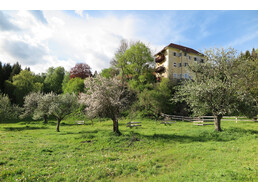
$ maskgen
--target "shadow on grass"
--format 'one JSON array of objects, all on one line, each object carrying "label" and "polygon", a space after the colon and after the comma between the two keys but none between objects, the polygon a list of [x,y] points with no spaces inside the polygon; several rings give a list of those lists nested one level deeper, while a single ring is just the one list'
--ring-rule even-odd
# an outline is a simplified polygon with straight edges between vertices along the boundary
[{"label": "shadow on grass", "polygon": [[16,131],[31,130],[36,130],[43,129],[47,129],[47,127],[36,127],[32,126],[34,127],[29,126],[26,126],[22,127],[4,127],[5,130],[12,131]]},{"label": "shadow on grass", "polygon": [[156,133],[152,135],[143,135],[138,133],[134,133],[139,137],[142,138],[146,138],[149,140],[153,140],[169,142],[174,141],[186,143],[197,142],[202,142],[213,141],[224,142],[236,140],[242,137],[250,135],[254,135],[258,134],[258,131],[249,129],[250,130],[247,130],[239,128],[230,128],[232,129],[225,130],[221,132],[213,131],[204,131],[198,134],[190,136],[190,135],[167,134],[158,134]]}]

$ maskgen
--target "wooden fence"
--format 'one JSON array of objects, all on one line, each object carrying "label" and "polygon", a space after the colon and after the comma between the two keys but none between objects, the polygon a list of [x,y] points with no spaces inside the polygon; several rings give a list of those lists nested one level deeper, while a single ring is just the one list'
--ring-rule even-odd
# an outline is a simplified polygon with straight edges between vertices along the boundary
[{"label": "wooden fence", "polygon": [[[193,122],[197,124],[195,125],[207,125],[210,123],[204,123],[207,122],[214,122],[214,116],[208,116],[192,117],[182,116],[174,115],[162,114],[162,115],[164,118],[164,120],[182,121]],[[243,116],[223,116],[222,121],[235,121],[237,123],[239,121],[256,121],[254,122],[258,121],[254,119],[253,120]]]}]

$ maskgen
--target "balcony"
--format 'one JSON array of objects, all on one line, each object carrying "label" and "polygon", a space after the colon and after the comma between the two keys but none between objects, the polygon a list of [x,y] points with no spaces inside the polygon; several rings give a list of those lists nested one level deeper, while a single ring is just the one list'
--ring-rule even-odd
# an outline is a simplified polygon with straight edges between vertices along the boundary
[{"label": "balcony", "polygon": [[155,62],[158,63],[162,63],[165,59],[165,58],[164,54],[162,54],[158,55],[155,59]]},{"label": "balcony", "polygon": [[160,66],[156,68],[155,71],[156,73],[160,73],[161,74],[165,72],[166,70],[164,66]]}]

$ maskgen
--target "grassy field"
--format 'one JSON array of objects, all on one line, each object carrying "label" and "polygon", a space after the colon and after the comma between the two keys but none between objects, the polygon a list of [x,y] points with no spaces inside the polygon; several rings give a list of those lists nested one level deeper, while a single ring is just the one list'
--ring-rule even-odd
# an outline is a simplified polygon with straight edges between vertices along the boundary
[{"label": "grassy field", "polygon": [[142,128],[130,129],[125,126],[128,120],[119,121],[120,129],[123,135],[118,137],[112,133],[112,121],[95,121],[92,127],[89,122],[84,125],[75,125],[73,120],[65,120],[61,125],[59,134],[55,130],[56,123],[54,120],[45,125],[38,121],[0,124],[0,181],[71,181],[186,181],[258,181],[257,172],[258,167],[257,156],[257,136],[258,130],[257,123],[251,122],[222,122],[223,133],[214,132],[214,126],[195,126],[191,123],[183,122],[178,122],[170,126],[166,126],[151,120],[142,120]]}]

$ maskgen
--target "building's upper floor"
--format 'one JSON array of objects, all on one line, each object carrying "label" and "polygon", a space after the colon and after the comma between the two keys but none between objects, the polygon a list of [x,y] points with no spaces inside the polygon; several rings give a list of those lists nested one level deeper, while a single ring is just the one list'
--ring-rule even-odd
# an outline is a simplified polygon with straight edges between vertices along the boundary
[{"label": "building's upper floor", "polygon": [[191,48],[171,43],[156,54],[155,55],[156,69],[156,73],[161,77],[174,78],[178,79],[185,78],[190,78],[191,74],[188,72],[188,68],[185,68],[189,65],[188,64],[194,61],[199,62],[204,62],[204,55],[201,53]]}]

